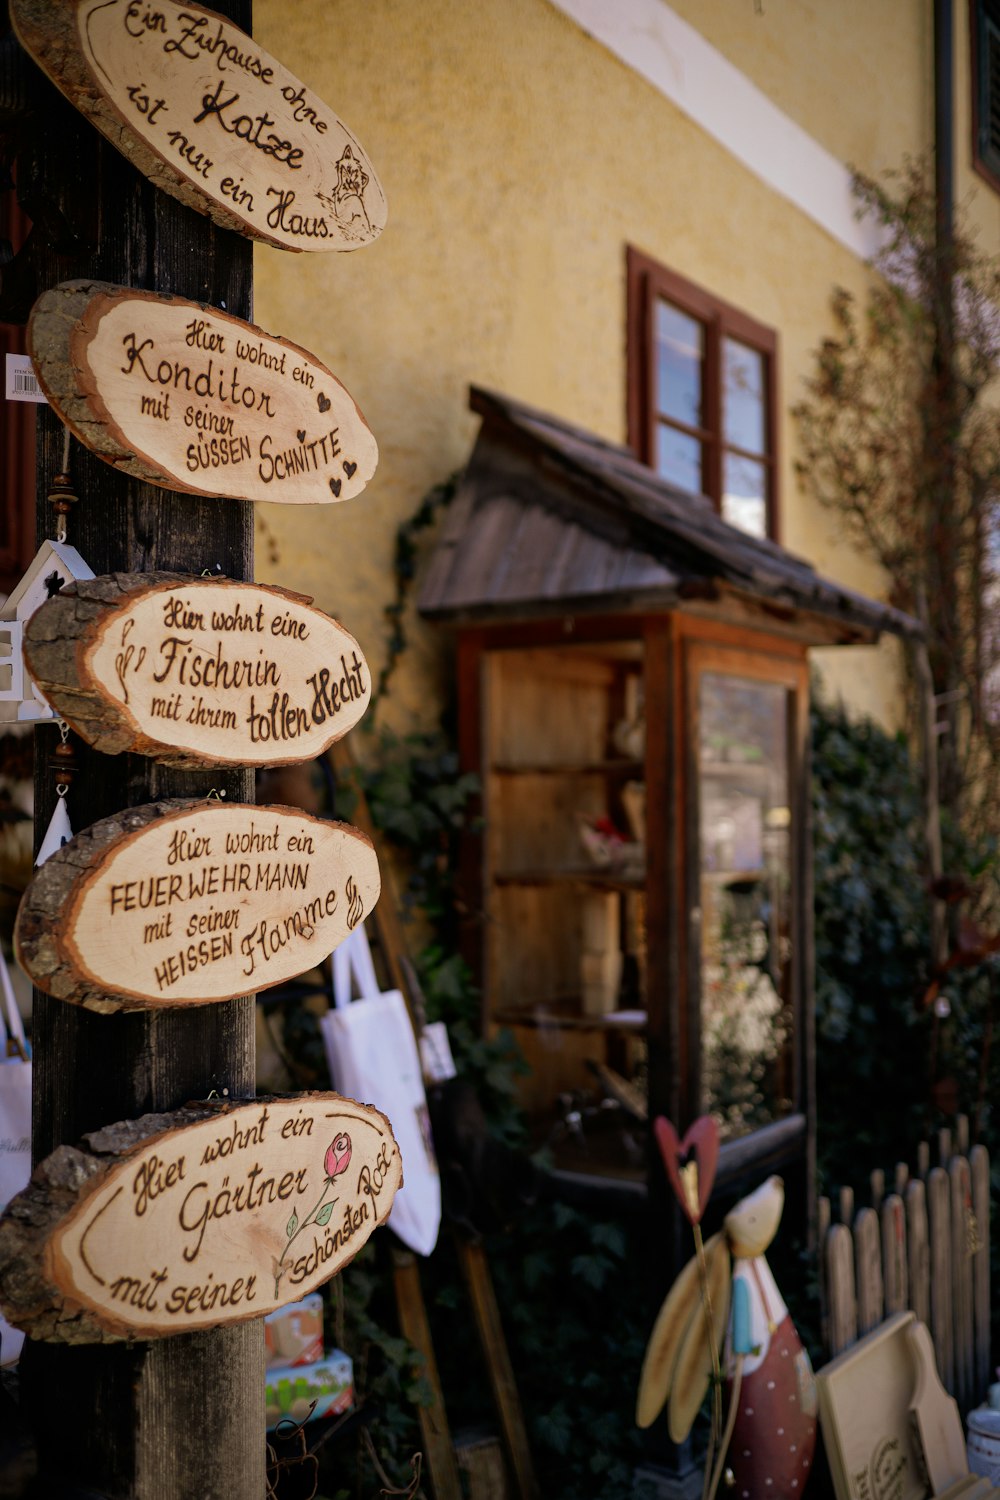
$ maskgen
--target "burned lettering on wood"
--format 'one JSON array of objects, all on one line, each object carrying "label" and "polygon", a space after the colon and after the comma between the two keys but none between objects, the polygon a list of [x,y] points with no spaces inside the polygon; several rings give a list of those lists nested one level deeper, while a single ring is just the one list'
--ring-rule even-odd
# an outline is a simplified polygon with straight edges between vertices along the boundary
[{"label": "burned lettering on wood", "polygon": [[88,1342],[125,1337],[156,1338],[259,1317],[315,1288],[346,1264],[387,1216],[402,1179],[400,1154],[387,1119],[374,1108],[327,1093],[219,1106],[203,1105],[110,1127],[86,1139],[87,1150],[66,1149],[44,1163],[20,1205],[0,1220],[0,1304],[10,1320],[40,1339]]},{"label": "burned lettering on wood", "polygon": [[163,802],[129,810],[81,832],[37,871],[22,900],[14,934],[19,961],[38,987],[62,1000],[102,1012],[210,1003],[272,987],[320,964],[374,906],[381,888],[377,860],[371,842],[356,829],[283,807],[232,805],[210,802]]},{"label": "burned lettering on wood", "polygon": [[24,650],[31,672],[49,701],[86,742],[109,755],[133,750],[174,766],[290,764],[314,759],[359,722],[370,701],[372,675],[355,639],[303,597],[275,587],[169,574],[118,574],[64,590],[34,613],[25,633]]},{"label": "burned lettering on wood", "polygon": [[27,343],[40,384],[61,419],[88,448],[111,465],[143,481],[204,496],[271,501],[288,504],[323,504],[356,497],[374,473],[378,457],[376,442],[355,402],[331,371],[307,351],[217,309],[175,297],[90,281],[69,281],[44,292],[32,309]]},{"label": "burned lettering on wood", "polygon": [[223,226],[269,244],[294,251],[350,250],[375,240],[386,223],[386,199],[370,161],[353,134],[324,103],[242,31],[212,11],[176,0],[57,0],[11,0],[11,18],[19,40],[58,87],[122,153],[161,188]]}]

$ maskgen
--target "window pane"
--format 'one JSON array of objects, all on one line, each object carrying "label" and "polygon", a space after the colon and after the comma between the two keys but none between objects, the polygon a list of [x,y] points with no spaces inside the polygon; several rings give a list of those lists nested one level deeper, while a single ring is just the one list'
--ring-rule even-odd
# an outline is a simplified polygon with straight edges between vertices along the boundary
[{"label": "window pane", "polygon": [[704,331],[702,325],[665,301],[659,300],[656,305],[656,380],[655,403],[658,412],[690,426],[702,426],[702,367],[704,355]]},{"label": "window pane", "polygon": [[721,514],[726,521],[752,535],[762,537],[767,536],[766,469],[764,464],[726,452],[723,456],[723,492]]},{"label": "window pane", "polygon": [[657,428],[656,470],[659,474],[684,490],[702,494],[702,444],[697,440],[661,422]]},{"label": "window pane", "polygon": [[790,867],[791,809],[787,755],[787,730],[790,694],[782,686],[706,672],[700,682],[699,746],[702,1086],[705,1107],[717,1117],[724,1137],[735,1137],[783,1116],[793,1108],[791,1062],[792,1055]]},{"label": "window pane", "polygon": [[988,23],[986,29],[988,38],[986,92],[987,96],[987,108],[984,112],[985,120],[986,142],[991,162],[995,165],[1000,153],[1000,26]]},{"label": "window pane", "polygon": [[723,339],[723,425],[724,439],[727,444],[761,455],[765,454],[764,355],[730,338]]}]

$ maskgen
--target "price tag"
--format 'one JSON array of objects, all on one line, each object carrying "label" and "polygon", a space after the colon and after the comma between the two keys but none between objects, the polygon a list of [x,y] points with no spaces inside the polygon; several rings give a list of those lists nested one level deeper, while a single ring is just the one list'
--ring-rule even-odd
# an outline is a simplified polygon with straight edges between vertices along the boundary
[{"label": "price tag", "polygon": [[5,358],[5,396],[7,400],[47,404],[46,397],[39,386],[29,355],[7,352]]}]

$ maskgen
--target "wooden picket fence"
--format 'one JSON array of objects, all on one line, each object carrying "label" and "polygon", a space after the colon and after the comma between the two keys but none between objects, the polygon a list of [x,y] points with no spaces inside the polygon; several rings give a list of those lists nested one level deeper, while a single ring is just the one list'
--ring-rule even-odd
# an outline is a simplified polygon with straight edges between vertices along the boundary
[{"label": "wooden picket fence", "polygon": [[892,1315],[910,1308],[930,1330],[941,1380],[964,1412],[984,1399],[993,1377],[990,1348],[989,1155],[981,1144],[968,1149],[968,1120],[959,1116],[955,1130],[940,1130],[937,1141],[938,1165],[931,1167],[931,1149],[927,1142],[919,1143],[915,1169],[898,1163],[892,1190],[887,1192],[884,1171],[870,1173],[870,1205],[856,1209],[853,1189],[842,1188],[838,1196],[836,1222],[830,1198],[819,1199],[820,1278],[825,1351],[831,1359]]}]

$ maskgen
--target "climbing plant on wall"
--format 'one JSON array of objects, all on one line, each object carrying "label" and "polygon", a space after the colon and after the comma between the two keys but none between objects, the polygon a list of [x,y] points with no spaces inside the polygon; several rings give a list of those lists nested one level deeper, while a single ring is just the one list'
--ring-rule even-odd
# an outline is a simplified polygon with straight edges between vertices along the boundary
[{"label": "climbing plant on wall", "polygon": [[[1000,260],[983,252],[961,225],[950,235],[942,233],[929,171],[916,162],[878,182],[858,173],[853,180],[860,211],[876,220],[883,238],[865,297],[836,288],[832,303],[834,331],[820,343],[805,397],[796,408],[800,447],[798,469],[803,485],[841,520],[849,537],[884,568],[892,602],[922,623],[924,635],[909,635],[905,648],[909,728],[920,751],[927,793],[925,812],[928,875],[955,874],[945,867],[949,837],[996,825],[1000,782],[1000,432],[994,403],[1000,386]],[[949,941],[941,907],[934,912],[934,962],[943,963]],[[958,914],[952,911],[952,942]]]}]

